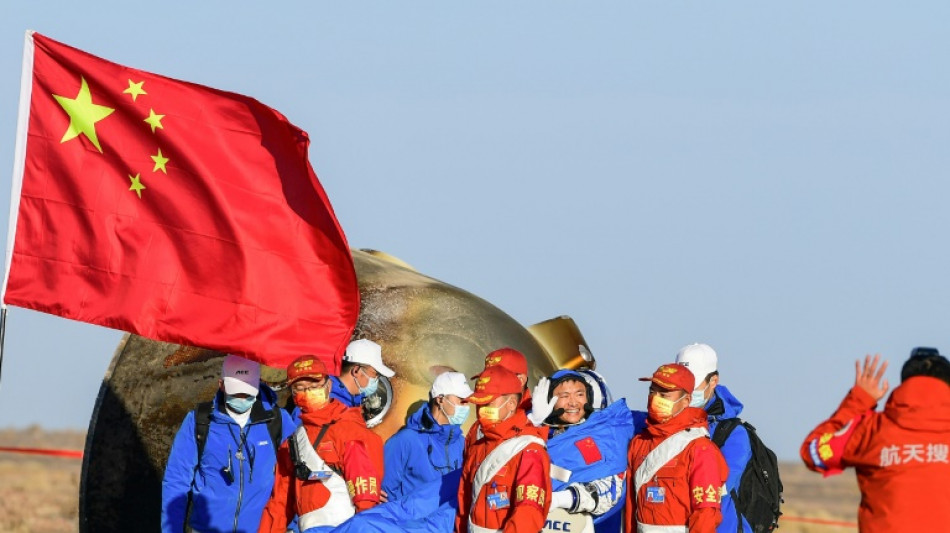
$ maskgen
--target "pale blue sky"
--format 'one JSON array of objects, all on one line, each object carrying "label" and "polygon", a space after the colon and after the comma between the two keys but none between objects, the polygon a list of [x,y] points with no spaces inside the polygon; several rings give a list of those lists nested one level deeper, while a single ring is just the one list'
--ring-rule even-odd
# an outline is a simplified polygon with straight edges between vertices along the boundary
[{"label": "pale blue sky", "polygon": [[[616,394],[642,408],[647,388],[634,380],[670,360],[681,345],[705,341],[720,351],[722,379],[747,406],[745,414],[782,458],[793,458],[803,435],[832,411],[853,380],[853,359],[871,351],[892,359],[891,381],[913,345],[933,345],[950,352],[947,273],[950,182],[950,4],[943,2],[465,2],[69,2],[2,2],[0,15],[0,205],[8,205],[23,36],[28,28],[121,64],[253,96],[282,112],[312,136],[312,160],[352,246],[386,250],[428,274],[481,295],[526,325],[565,313],[575,317]],[[20,309],[10,309],[0,394],[0,427],[35,424],[83,428],[120,333]]]}]

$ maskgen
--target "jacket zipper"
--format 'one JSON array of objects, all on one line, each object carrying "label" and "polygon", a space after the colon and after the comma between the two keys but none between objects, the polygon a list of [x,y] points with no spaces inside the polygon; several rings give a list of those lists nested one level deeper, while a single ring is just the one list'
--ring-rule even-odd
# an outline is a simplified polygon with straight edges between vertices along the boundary
[{"label": "jacket zipper", "polygon": [[[244,457],[244,451],[239,449],[239,454],[238,459],[241,472],[240,478],[238,499],[236,509],[233,525],[233,533],[238,533],[239,516],[243,498],[244,474],[243,462],[246,458],[249,462],[251,457]],[[242,437],[241,441],[246,443],[246,439],[253,425],[259,424],[263,422],[267,422],[267,419],[263,420],[253,421],[248,420],[248,422],[242,430]],[[245,450],[249,449],[245,444]],[[251,478],[253,477],[251,472]]]},{"label": "jacket zipper", "polygon": [[[233,528],[233,533],[238,533],[238,528],[239,518],[243,497],[244,475],[244,451],[239,448],[237,452],[238,463],[240,471],[240,477],[238,498],[234,517]],[[242,428],[242,432],[248,430],[251,424],[249,423]],[[246,438],[246,434],[244,434],[242,440],[243,442]]]}]

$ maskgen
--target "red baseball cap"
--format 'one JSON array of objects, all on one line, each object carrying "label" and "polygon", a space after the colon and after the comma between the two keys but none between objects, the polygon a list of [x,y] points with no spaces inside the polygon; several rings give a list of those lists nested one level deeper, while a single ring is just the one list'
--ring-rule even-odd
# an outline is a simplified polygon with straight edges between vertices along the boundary
[{"label": "red baseball cap", "polygon": [[524,390],[521,382],[515,374],[502,366],[501,365],[489,367],[477,376],[476,384],[474,393],[467,398],[467,401],[476,405],[485,405],[489,403],[497,397],[508,394],[519,394]]},{"label": "red baseball cap", "polygon": [[328,375],[326,367],[322,360],[313,355],[304,355],[294,360],[287,368],[287,375],[288,385],[299,379],[306,378],[318,379]]},{"label": "red baseball cap", "polygon": [[491,352],[485,357],[485,369],[496,366],[500,366],[515,374],[523,374],[527,375],[528,371],[527,361],[524,355],[519,351],[510,347],[504,347]]},{"label": "red baseball cap", "polygon": [[676,363],[671,363],[660,366],[651,377],[640,378],[639,381],[650,381],[654,384],[660,387],[668,390],[681,389],[687,392],[692,392],[695,384],[695,379],[692,373],[686,366]]}]

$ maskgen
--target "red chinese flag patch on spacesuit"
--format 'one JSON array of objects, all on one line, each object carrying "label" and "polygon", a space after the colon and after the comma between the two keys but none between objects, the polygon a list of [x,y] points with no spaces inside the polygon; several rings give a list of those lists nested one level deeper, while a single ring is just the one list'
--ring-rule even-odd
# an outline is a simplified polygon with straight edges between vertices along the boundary
[{"label": "red chinese flag patch on spacesuit", "polygon": [[591,464],[602,459],[601,453],[594,440],[590,437],[587,437],[574,443],[579,450],[586,464]]}]

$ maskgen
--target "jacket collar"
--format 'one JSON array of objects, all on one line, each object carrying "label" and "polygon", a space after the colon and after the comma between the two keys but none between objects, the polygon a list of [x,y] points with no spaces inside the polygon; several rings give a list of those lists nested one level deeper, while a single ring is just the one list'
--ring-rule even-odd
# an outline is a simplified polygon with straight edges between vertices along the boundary
[{"label": "jacket collar", "polygon": [[336,399],[332,399],[322,408],[312,412],[305,412],[301,410],[300,417],[303,422],[308,425],[324,425],[345,420],[357,422],[365,426],[365,420],[359,415],[359,409],[348,407]]},{"label": "jacket collar", "polygon": [[490,441],[501,441],[526,433],[535,434],[527,430],[527,426],[534,428],[530,424],[525,413],[522,409],[518,408],[508,419],[488,427],[482,425],[481,428],[485,438]]},{"label": "jacket collar", "polygon": [[738,417],[742,411],[744,406],[724,385],[718,385],[714,391],[713,396],[704,408],[711,422],[722,419]]},{"label": "jacket collar", "polygon": [[943,431],[950,423],[950,387],[942,380],[927,376],[915,376],[907,379],[892,392],[886,403],[884,411],[885,416],[900,427],[913,430],[930,431]]},{"label": "jacket collar", "polygon": [[644,431],[652,437],[666,437],[687,428],[702,427],[708,428],[706,411],[700,408],[687,407],[680,413],[669,420],[661,424],[656,424],[648,421],[647,426]]},{"label": "jacket collar", "polygon": [[[248,424],[264,423],[269,422],[273,418],[274,414],[270,407],[265,407],[266,396],[267,392],[274,393],[268,388],[265,393],[265,387],[262,383],[257,397],[251,408]],[[237,424],[226,410],[226,401],[225,394],[219,390],[216,395],[213,401],[214,405],[214,416],[226,421]]]}]

